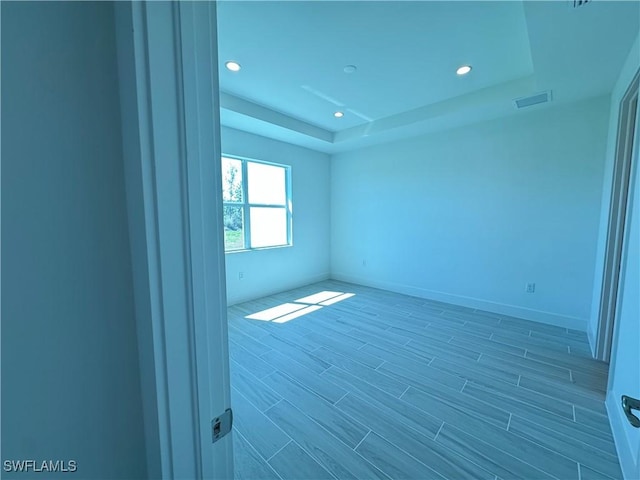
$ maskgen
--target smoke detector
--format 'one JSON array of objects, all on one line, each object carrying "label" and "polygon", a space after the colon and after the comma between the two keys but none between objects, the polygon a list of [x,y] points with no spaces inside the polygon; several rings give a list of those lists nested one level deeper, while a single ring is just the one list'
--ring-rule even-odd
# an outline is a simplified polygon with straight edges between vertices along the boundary
[{"label": "smoke detector", "polygon": [[520,109],[548,102],[552,100],[551,94],[551,90],[547,91],[541,92],[528,96],[514,99],[515,108]]}]

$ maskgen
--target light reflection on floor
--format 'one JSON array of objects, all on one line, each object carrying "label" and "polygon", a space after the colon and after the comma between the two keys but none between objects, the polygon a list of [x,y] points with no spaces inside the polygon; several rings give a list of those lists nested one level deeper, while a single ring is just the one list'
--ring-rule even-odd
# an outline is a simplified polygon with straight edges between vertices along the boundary
[{"label": "light reflection on floor", "polygon": [[350,293],[330,291],[322,291],[296,300],[290,303],[286,303],[258,312],[246,316],[245,318],[254,320],[267,321],[278,323],[284,323],[307,314],[355,296],[355,293]]}]

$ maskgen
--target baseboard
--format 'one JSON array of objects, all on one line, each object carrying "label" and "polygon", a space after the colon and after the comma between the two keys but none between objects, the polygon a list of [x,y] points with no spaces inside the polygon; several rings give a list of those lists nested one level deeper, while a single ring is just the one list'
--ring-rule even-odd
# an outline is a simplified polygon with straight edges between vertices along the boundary
[{"label": "baseboard", "polygon": [[329,272],[313,276],[299,278],[292,282],[282,283],[264,288],[260,288],[259,291],[255,291],[234,297],[230,297],[227,291],[227,305],[228,307],[249,301],[290,290],[308,285],[330,279],[330,275]]},{"label": "baseboard", "polygon": [[627,420],[624,416],[619,399],[615,398],[609,390],[605,404],[621,468],[624,480],[637,480],[640,476],[640,466],[636,462],[636,457],[637,453],[631,447],[625,433],[626,424]]},{"label": "baseboard", "polygon": [[569,316],[512,305],[499,303],[475,298],[445,293],[397,283],[372,280],[367,278],[338,273],[332,273],[331,278],[337,280],[383,289],[399,293],[476,309],[538,322],[551,325],[583,331],[587,331],[587,320],[576,317]]}]

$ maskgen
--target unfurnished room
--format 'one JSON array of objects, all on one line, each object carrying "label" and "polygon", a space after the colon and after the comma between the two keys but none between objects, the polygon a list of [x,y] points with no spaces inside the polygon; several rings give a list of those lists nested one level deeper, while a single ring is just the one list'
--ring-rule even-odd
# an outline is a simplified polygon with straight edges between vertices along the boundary
[{"label": "unfurnished room", "polygon": [[477,479],[640,480],[640,193],[639,182],[640,2],[607,0],[499,1],[228,1],[210,2],[2,2],[2,465],[4,478],[217,478],[293,480],[310,479]]}]

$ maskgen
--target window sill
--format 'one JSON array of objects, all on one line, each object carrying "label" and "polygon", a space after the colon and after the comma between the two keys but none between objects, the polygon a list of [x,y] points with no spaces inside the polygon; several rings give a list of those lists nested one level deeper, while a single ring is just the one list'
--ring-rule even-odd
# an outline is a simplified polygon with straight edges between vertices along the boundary
[{"label": "window sill", "polygon": [[293,243],[288,245],[282,245],[266,247],[253,248],[245,249],[241,249],[225,251],[225,255],[230,254],[253,252],[268,250],[273,250],[278,249],[289,248],[293,247]]}]

